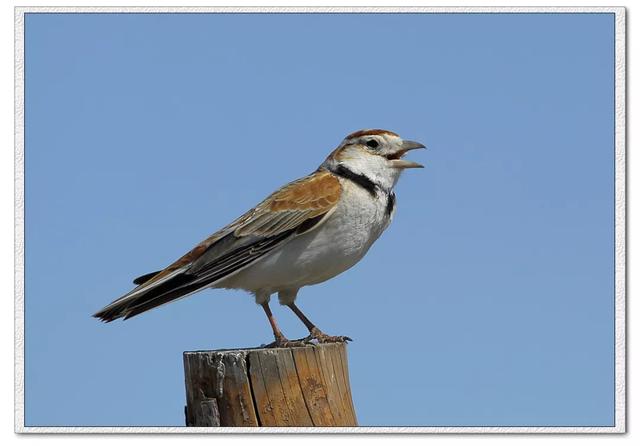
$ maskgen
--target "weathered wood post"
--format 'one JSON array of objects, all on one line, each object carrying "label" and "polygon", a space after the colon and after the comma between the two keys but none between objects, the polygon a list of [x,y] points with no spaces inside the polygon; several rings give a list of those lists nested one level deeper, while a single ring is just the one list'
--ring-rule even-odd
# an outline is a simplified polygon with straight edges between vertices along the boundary
[{"label": "weathered wood post", "polygon": [[183,352],[187,404],[185,408],[186,426],[356,426],[357,422],[350,389],[346,350],[346,343],[330,343],[310,346],[289,348],[262,348],[250,349]]}]

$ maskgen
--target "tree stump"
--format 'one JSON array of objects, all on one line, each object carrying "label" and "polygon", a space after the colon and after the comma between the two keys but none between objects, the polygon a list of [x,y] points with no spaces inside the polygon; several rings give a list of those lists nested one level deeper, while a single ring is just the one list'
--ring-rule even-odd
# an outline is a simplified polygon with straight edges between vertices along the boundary
[{"label": "tree stump", "polygon": [[310,346],[289,348],[266,348],[184,352],[183,357],[184,361],[187,404],[185,408],[186,426],[356,426],[357,422],[350,389],[346,350],[346,343],[331,343]]}]

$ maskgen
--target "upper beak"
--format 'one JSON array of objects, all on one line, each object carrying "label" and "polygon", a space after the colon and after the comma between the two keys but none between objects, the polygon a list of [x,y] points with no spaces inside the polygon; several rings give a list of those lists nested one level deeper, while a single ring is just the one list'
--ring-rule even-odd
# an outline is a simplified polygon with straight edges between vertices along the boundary
[{"label": "upper beak", "polygon": [[404,140],[401,145],[403,150],[406,151],[423,148],[427,148],[424,145],[418,142],[409,140]]},{"label": "upper beak", "polygon": [[[408,168],[423,168],[424,166],[416,162],[411,161],[398,158],[391,161],[393,167],[405,169]],[[400,156],[402,156],[408,151],[417,149],[426,148],[424,145],[418,142],[409,140],[404,140],[401,145],[402,149],[401,148]]]}]

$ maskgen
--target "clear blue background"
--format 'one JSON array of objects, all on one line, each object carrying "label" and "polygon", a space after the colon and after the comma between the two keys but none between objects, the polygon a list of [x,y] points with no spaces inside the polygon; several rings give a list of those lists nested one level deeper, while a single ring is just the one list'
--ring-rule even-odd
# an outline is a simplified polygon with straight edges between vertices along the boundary
[{"label": "clear blue background", "polygon": [[[103,325],[89,315],[130,289],[132,277],[164,267],[209,234],[244,212],[280,185],[314,170],[347,133],[361,128],[382,127],[427,144],[430,150],[411,157],[427,164],[424,170],[407,172],[398,185],[398,208],[394,222],[361,263],[336,279],[302,290],[298,303],[325,332],[353,336],[348,353],[354,399],[361,425],[612,425],[614,420],[613,249],[614,128],[613,87],[614,22],[612,14],[244,15],[28,14],[26,20],[26,425],[184,425],[182,351],[254,346],[271,340],[269,324],[250,296],[239,292],[209,290],[125,322]],[[289,311],[275,304],[274,311],[288,337],[302,337],[306,330]]]}]

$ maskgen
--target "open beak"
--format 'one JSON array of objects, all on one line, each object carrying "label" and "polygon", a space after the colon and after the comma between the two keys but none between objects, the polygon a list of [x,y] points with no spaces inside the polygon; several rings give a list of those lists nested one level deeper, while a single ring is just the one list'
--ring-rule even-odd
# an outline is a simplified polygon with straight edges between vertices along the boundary
[{"label": "open beak", "polygon": [[408,151],[418,149],[426,148],[424,145],[418,142],[408,140],[404,140],[401,146],[401,150],[387,157],[391,162],[392,167],[403,169],[412,168],[423,168],[424,166],[416,162],[408,160],[401,159]]}]

